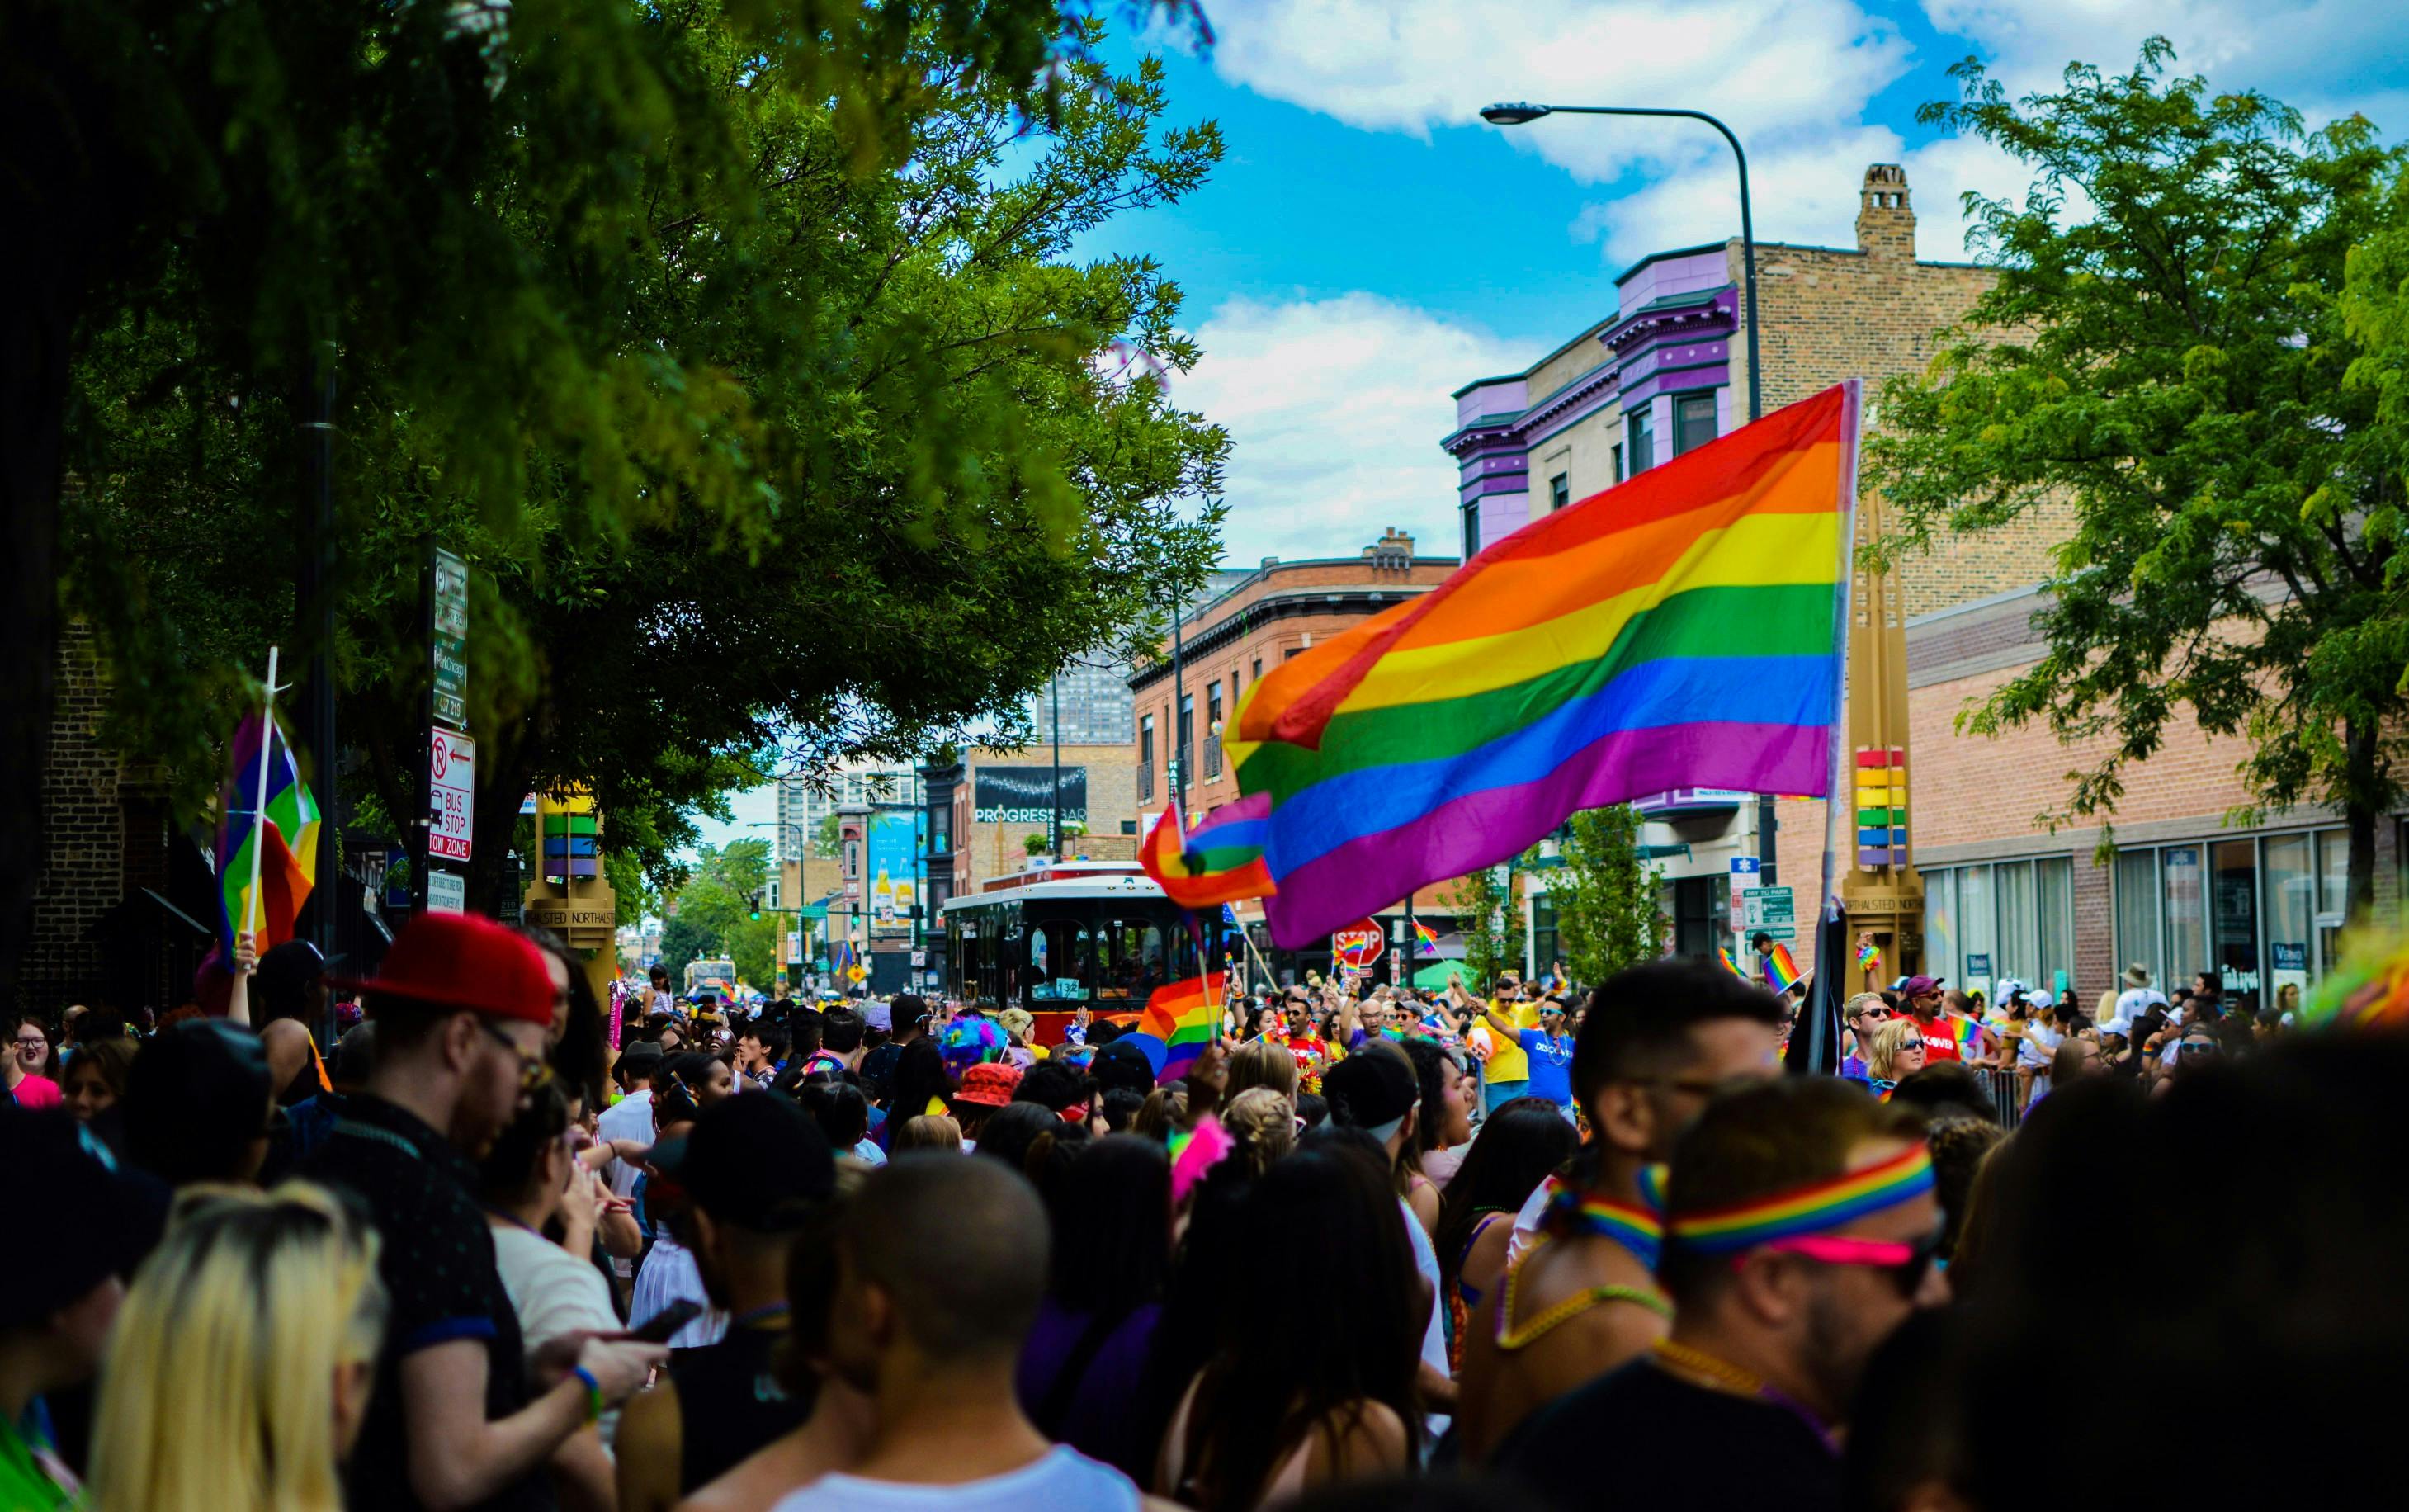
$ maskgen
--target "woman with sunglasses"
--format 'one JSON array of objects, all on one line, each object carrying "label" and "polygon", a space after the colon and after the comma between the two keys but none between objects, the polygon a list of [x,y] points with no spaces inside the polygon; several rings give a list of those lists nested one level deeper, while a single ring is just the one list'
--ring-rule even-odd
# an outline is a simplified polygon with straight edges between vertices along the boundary
[{"label": "woman with sunglasses", "polygon": [[1868,1044],[1867,1084],[1884,1102],[1901,1080],[1923,1069],[1927,1059],[1922,1031],[1911,1018],[1893,1018],[1876,1027]]}]

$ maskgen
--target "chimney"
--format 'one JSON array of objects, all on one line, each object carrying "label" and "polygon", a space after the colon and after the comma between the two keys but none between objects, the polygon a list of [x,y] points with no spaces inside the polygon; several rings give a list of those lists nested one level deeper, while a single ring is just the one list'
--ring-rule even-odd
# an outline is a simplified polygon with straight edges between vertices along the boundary
[{"label": "chimney", "polygon": [[1912,262],[1915,256],[1914,218],[1910,203],[1907,178],[1900,164],[1873,164],[1866,169],[1855,229],[1858,249],[1869,257]]},{"label": "chimney", "polygon": [[1389,526],[1379,540],[1363,549],[1363,556],[1375,570],[1410,571],[1414,554],[1414,537]]}]

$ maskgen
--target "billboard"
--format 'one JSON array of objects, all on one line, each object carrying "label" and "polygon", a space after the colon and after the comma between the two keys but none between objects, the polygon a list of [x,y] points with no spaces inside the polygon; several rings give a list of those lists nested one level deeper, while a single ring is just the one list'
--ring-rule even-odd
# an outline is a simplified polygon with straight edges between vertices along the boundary
[{"label": "billboard", "polygon": [[867,913],[873,935],[907,935],[912,929],[912,908],[917,900],[916,879],[917,828],[923,818],[923,810],[880,810],[869,815],[864,871]]},{"label": "billboard", "polygon": [[[979,767],[974,773],[973,819],[978,823],[1050,825],[1053,816],[1055,767],[1044,766]],[[1060,813],[1063,823],[1088,823],[1087,772],[1084,766],[1065,766],[1060,769]]]}]

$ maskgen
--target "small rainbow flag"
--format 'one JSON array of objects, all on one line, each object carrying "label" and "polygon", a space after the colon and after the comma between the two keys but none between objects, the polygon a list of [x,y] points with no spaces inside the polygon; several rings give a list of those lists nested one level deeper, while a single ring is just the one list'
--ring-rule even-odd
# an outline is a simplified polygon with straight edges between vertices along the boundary
[{"label": "small rainbow flag", "polygon": [[[217,847],[223,952],[230,962],[236,934],[252,932],[259,954],[293,937],[297,913],[313,889],[320,812],[298,771],[293,752],[275,722],[255,711],[237,728],[230,750],[228,778],[221,796]],[[252,848],[260,846],[258,893],[252,891]],[[263,737],[267,742],[265,804],[259,804]]]},{"label": "small rainbow flag", "polygon": [[1262,839],[1270,805],[1268,796],[1257,795],[1217,807],[1191,828],[1182,828],[1180,805],[1176,798],[1156,824],[1139,856],[1144,868],[1172,900],[1188,909],[1198,909],[1271,894],[1275,890],[1263,860]]},{"label": "small rainbow flag", "polygon": [[1785,992],[1801,981],[1802,976],[1786,944],[1776,943],[1766,956],[1764,965],[1767,984],[1775,992]]},{"label": "small rainbow flag", "polygon": [[1748,973],[1741,970],[1728,947],[1719,947],[1717,954],[1719,960],[1723,967],[1734,975],[1744,981],[1750,980]]},{"label": "small rainbow flag", "polygon": [[1967,1017],[1958,1017],[1954,1020],[1955,1031],[1962,1056],[1970,1058],[1982,1054],[1982,1027],[1973,1019]]},{"label": "small rainbow flag", "polygon": [[1488,546],[1442,583],[1285,660],[1248,688],[1223,739],[1244,794],[1263,799],[1261,855],[1277,892],[1265,910],[1277,944],[1298,949],[1413,890],[1516,856],[1576,812],[1686,785],[1823,796],[1829,789],[1854,504],[1860,390],[1854,381],[1826,390],[1526,526]]},{"label": "small rainbow flag", "polygon": [[1431,927],[1417,919],[1414,926],[1421,955],[1434,956],[1437,954],[1437,934]]},{"label": "small rainbow flag", "polygon": [[1226,998],[1226,976],[1219,972],[1166,985],[1152,993],[1139,1017],[1136,1031],[1159,1038],[1166,1048],[1165,1060],[1158,1074],[1159,1082],[1178,1079],[1218,1035],[1219,1015]]}]

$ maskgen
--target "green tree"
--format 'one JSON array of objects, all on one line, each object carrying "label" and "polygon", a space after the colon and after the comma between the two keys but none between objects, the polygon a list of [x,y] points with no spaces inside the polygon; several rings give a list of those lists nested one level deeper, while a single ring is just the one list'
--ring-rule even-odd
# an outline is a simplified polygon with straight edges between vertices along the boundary
[{"label": "green tree", "polygon": [[2249,742],[2241,770],[2261,811],[2322,800],[2347,816],[2351,907],[2371,903],[2375,819],[2398,798],[2404,636],[2397,594],[2402,486],[2396,434],[2377,423],[2377,386],[2345,382],[2379,319],[2345,317],[2346,268],[2352,247],[2399,229],[2401,156],[2356,115],[2307,133],[2295,110],[2256,93],[2212,94],[2200,79],[2168,77],[2171,49],[2153,38],[2128,75],[2070,65],[2058,90],[2014,100],[1971,59],[1956,67],[1962,98],[1926,108],[1923,118],[2004,148],[2036,176],[2024,200],[1967,195],[1982,256],[1999,275],[1925,372],[1886,384],[1865,474],[1894,510],[1878,559],[1921,550],[1941,532],[1996,530],[2047,505],[2071,506],[2073,530],[2056,548],[2035,624],[2046,641],[2043,656],[1960,714],[1960,727],[1983,735],[2035,721],[2098,751],[2042,824],[2114,814],[2129,766],[2153,755],[2185,724]]},{"label": "green tree", "polygon": [[1465,988],[1481,996],[1493,995],[1501,972],[1523,968],[1526,940],[1519,863],[1528,857],[1518,857],[1516,861],[1465,874],[1447,898],[1448,904],[1459,916],[1458,929],[1464,941]]},{"label": "green tree", "polygon": [[1638,854],[1639,814],[1627,804],[1577,813],[1569,821],[1559,847],[1560,867],[1550,873],[1548,894],[1554,906],[1558,931],[1568,970],[1577,982],[1594,986],[1617,972],[1663,955],[1669,924],[1661,909],[1657,869]]},{"label": "green tree", "polygon": [[[532,0],[510,12],[508,40],[472,58],[474,150],[429,166],[427,143],[385,122],[331,164],[315,139],[286,144],[333,180],[325,194],[371,199],[432,175],[411,224],[383,203],[351,209],[376,228],[314,227],[330,264],[279,290],[239,282],[209,239],[155,257],[140,290],[90,312],[71,376],[77,474],[63,539],[68,602],[93,619],[125,697],[110,709],[109,738],[171,774],[189,808],[212,787],[220,742],[269,641],[296,651],[281,554],[260,559],[260,543],[292,540],[294,427],[310,389],[263,331],[265,299],[288,337],[313,295],[338,316],[342,727],[372,812],[408,813],[423,743],[417,562],[438,537],[472,563],[470,727],[481,742],[472,903],[492,906],[516,799],[530,787],[589,786],[606,816],[610,846],[666,879],[702,813],[776,767],[910,755],[928,738],[1002,719],[1068,654],[1149,634],[1161,595],[1198,581],[1213,557],[1219,506],[1179,513],[1180,499],[1215,493],[1226,439],[1169,403],[1161,377],[1193,362],[1175,286],[1146,258],[1073,262],[1070,242],[1112,215],[1167,202],[1198,184],[1220,151],[1213,127],[1164,132],[1161,65],[1116,76],[1092,59],[1101,31],[1048,0],[883,7],[817,0],[820,44],[794,44],[776,24],[797,7],[702,0],[621,12]],[[381,5],[329,7],[321,45],[454,48]],[[303,67],[282,39],[241,34],[266,78]]]},{"label": "green tree", "polygon": [[670,973],[673,988],[683,986],[685,968],[693,960],[716,957],[721,953],[721,943],[717,937],[694,921],[680,915],[666,920],[661,932],[660,961]]},{"label": "green tree", "polygon": [[734,965],[740,980],[766,991],[775,974],[774,955],[783,915],[766,909],[754,918],[755,903],[771,878],[768,842],[758,839],[739,839],[723,848],[703,845],[677,894],[677,918],[711,939]]}]

